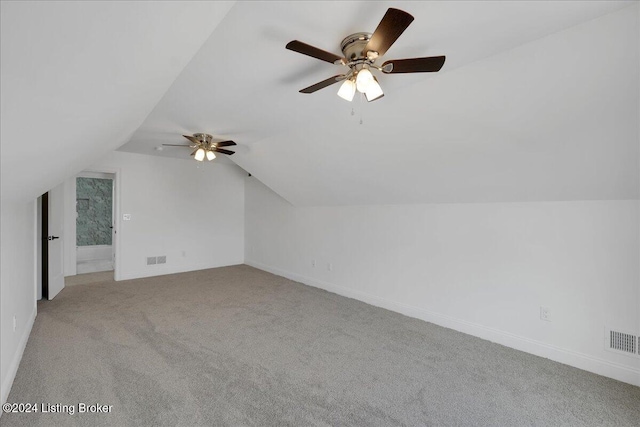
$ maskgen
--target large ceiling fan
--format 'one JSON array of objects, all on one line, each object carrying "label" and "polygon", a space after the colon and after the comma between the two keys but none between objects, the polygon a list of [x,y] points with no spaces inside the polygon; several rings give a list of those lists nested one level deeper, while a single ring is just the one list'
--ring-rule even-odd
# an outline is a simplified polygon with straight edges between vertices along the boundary
[{"label": "large ceiling fan", "polygon": [[347,73],[337,75],[300,90],[301,93],[311,93],[344,80],[337,94],[347,101],[352,101],[356,90],[364,94],[369,102],[381,98],[384,94],[375,76],[371,72],[372,68],[386,74],[428,72],[436,72],[441,69],[445,61],[445,56],[427,57],[391,60],[386,61],[380,66],[375,64],[376,60],[384,55],[391,46],[411,23],[414,19],[412,15],[399,9],[389,8],[373,34],[364,32],[351,34],[342,40],[341,47],[344,57],[339,56],[296,40],[290,42],[286,45],[287,49],[300,53],[331,63],[348,67]]},{"label": "large ceiling fan", "polygon": [[238,145],[233,141],[229,140],[216,142],[213,142],[213,135],[202,133],[195,133],[193,136],[189,135],[182,135],[192,143],[188,145],[168,144],[163,144],[163,146],[185,147],[195,149],[191,154],[198,161],[202,161],[206,158],[210,161],[216,158],[215,153],[220,153],[228,155],[234,154],[234,151],[227,150],[219,147],[231,146]]}]

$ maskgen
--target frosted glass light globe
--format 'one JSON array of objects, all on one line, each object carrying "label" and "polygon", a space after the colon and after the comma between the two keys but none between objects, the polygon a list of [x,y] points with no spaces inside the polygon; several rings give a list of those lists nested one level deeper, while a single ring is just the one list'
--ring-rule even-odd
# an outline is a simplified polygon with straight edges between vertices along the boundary
[{"label": "frosted glass light globe", "polygon": [[356,85],[351,79],[344,81],[344,82],[341,86],[337,94],[342,98],[348,101],[352,101],[356,90]]},{"label": "frosted glass light globe", "polygon": [[374,81],[372,73],[368,69],[364,68],[358,72],[356,79],[356,87],[359,92],[365,93],[372,82]]}]

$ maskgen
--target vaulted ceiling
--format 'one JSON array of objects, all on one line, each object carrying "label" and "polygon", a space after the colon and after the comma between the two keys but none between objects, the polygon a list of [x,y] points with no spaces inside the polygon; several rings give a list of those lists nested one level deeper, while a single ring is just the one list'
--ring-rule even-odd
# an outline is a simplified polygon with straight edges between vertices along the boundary
[{"label": "vaulted ceiling", "polygon": [[[235,155],[222,161],[233,161],[295,205],[322,205],[604,199],[637,199],[640,185],[638,136],[639,16],[637,3],[623,2],[348,2],[124,3],[88,5],[60,4],[2,5],[2,191],[13,191],[20,179],[35,194],[66,174],[75,173],[112,149],[187,159],[190,151],[179,148],[155,151],[161,143],[183,143],[182,133],[206,132],[239,142]],[[352,104],[337,97],[338,84],[306,96],[297,90],[341,72],[340,67],[286,50],[285,45],[294,38],[338,54],[341,39],[357,31],[373,31],[389,6],[406,10],[416,19],[382,59],[447,55],[443,69],[437,74],[377,75],[386,97],[370,104],[356,98]]]},{"label": "vaulted ceiling", "polygon": [[128,141],[132,135],[233,5],[228,2],[97,2],[1,1],[0,73],[1,121],[1,186],[2,200],[31,200],[62,182]]}]

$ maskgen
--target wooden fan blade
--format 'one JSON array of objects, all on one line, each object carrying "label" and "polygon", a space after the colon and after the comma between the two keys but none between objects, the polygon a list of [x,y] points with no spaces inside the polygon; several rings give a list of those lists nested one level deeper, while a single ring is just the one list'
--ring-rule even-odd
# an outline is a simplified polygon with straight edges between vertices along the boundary
[{"label": "wooden fan blade", "polygon": [[336,83],[345,79],[347,75],[336,75],[313,85],[303,89],[298,92],[302,93],[309,94],[326,87]]},{"label": "wooden fan blade", "polygon": [[235,153],[235,152],[229,150],[218,148],[213,149],[213,151],[224,154],[231,155]]},{"label": "wooden fan blade", "polygon": [[216,142],[212,144],[217,147],[232,146],[237,145],[234,141],[228,140],[229,141],[226,141]]},{"label": "wooden fan blade", "polygon": [[[436,72],[440,70],[444,64],[445,60],[445,56],[439,56],[435,57],[428,57],[392,60],[386,61],[382,66],[382,71],[388,74],[399,73],[433,72]],[[388,70],[390,64],[392,67],[389,72],[384,70],[386,66]]]},{"label": "wooden fan blade", "polygon": [[415,18],[408,13],[398,9],[393,8],[389,8],[371,37],[363,52],[366,57],[367,52],[372,51],[377,52],[379,56],[383,56],[386,52],[412,22]]},{"label": "wooden fan blade", "polygon": [[197,148],[196,150],[194,150],[191,154],[191,156],[194,156],[198,150]]},{"label": "wooden fan blade", "polygon": [[343,60],[343,58],[334,54],[312,46],[296,40],[290,42],[286,45],[286,49],[290,50],[318,59],[331,63]]},{"label": "wooden fan blade", "polygon": [[170,144],[163,144],[161,145],[166,146],[183,147],[191,147],[191,145],[186,145]]},{"label": "wooden fan blade", "polygon": [[199,145],[200,143],[201,145],[201,141],[200,141],[196,138],[192,136],[188,135],[182,135],[186,138],[192,142]]}]

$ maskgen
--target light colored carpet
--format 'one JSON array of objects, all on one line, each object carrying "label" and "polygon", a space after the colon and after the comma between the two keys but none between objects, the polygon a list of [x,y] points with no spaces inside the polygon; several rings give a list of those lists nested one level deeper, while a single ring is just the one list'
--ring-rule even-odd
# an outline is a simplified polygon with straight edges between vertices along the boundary
[{"label": "light colored carpet", "polygon": [[74,276],[69,276],[65,277],[65,286],[71,286],[101,282],[113,282],[114,274],[114,270],[109,271],[95,272],[82,274],[78,274]]},{"label": "light colored carpet", "polygon": [[0,420],[2,426],[113,426],[278,425],[317,426],[336,425],[385,426],[403,425],[464,426],[626,426],[637,426],[640,419],[640,388],[596,375],[284,279],[248,266],[237,266],[121,282],[106,281],[65,288],[54,301],[38,303],[38,315],[8,401],[61,404],[98,403],[113,405],[111,414],[4,414]]}]

